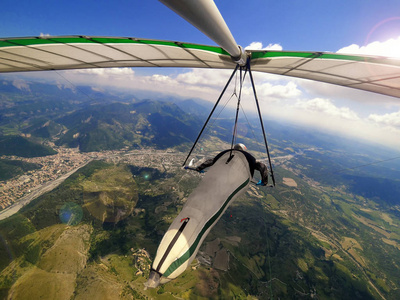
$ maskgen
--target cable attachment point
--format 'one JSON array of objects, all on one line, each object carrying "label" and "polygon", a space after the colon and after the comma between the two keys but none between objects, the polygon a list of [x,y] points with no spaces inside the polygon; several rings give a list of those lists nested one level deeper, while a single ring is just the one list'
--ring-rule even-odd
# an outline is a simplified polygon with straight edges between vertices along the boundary
[{"label": "cable attachment point", "polygon": [[240,55],[237,57],[233,57],[231,58],[235,61],[234,62],[243,67],[244,66],[246,66],[248,55],[246,51],[239,45],[238,46],[240,51]]}]

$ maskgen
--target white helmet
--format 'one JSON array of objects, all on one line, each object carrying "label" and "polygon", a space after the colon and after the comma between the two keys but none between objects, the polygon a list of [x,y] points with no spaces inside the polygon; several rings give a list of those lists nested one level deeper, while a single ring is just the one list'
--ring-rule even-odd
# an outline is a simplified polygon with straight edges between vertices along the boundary
[{"label": "white helmet", "polygon": [[235,147],[232,149],[246,151],[247,149],[247,148],[244,144],[240,143],[237,144],[233,146]]}]

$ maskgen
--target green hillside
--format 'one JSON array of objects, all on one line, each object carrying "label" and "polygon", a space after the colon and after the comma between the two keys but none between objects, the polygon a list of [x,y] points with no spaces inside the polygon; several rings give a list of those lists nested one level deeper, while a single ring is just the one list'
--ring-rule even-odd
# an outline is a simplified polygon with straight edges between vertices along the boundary
[{"label": "green hillside", "polygon": [[38,157],[56,154],[57,152],[51,148],[29,140],[26,138],[19,136],[0,136],[0,155],[13,155],[23,157]]},{"label": "green hillside", "polygon": [[[77,147],[84,152],[121,149],[126,147],[130,148],[153,147],[161,149],[193,142],[202,123],[193,112],[198,111],[204,111],[198,103],[196,107],[189,104],[182,106],[186,112],[173,103],[153,100],[137,100],[132,93],[124,94],[123,92],[109,91],[99,92],[88,86],[70,87],[30,82],[26,84],[30,87],[22,91],[13,86],[11,81],[0,86],[0,134],[5,136],[26,134],[41,140],[46,139],[54,141],[58,145],[64,145],[68,147]],[[12,148],[7,153],[13,152],[15,154],[20,148]],[[31,156],[37,154],[23,153]],[[18,140],[17,145],[24,142]],[[0,144],[0,151],[4,151]]]},{"label": "green hillside", "polygon": [[66,128],[59,124],[55,122],[46,118],[40,118],[38,119],[33,121],[31,125],[22,131],[26,134],[30,134],[33,136],[45,139],[50,139],[57,136],[61,135],[62,133],[65,129]]},{"label": "green hillside", "polygon": [[381,295],[388,299],[399,299],[399,266],[395,262],[399,260],[400,238],[400,222],[389,212],[381,212],[373,201],[327,186],[314,187],[288,170],[276,169],[278,186],[272,189],[251,187],[245,195],[231,206],[210,233],[192,265],[182,276],[154,290],[143,290],[143,284],[147,279],[150,264],[162,236],[183,205],[182,201],[187,197],[200,179],[200,175],[180,169],[178,164],[167,172],[133,165],[127,166],[94,161],[73,175],[55,190],[42,196],[24,208],[20,213],[0,223],[0,231],[5,242],[0,245],[0,279],[3,296],[12,293],[17,300],[32,295],[50,300],[60,294],[66,299],[92,299],[107,295],[111,299],[184,298],[295,299],[299,298],[338,299],[381,299]]},{"label": "green hillside", "polygon": [[184,143],[188,143],[195,139],[200,122],[195,118],[191,117],[174,104],[147,100],[131,104],[115,103],[103,105],[94,105],[89,108],[77,111],[59,119],[55,120],[69,129],[56,143],[59,145],[65,145],[69,147],[77,147],[84,152],[120,149],[124,147],[131,147],[136,148],[149,146],[163,149]]},{"label": "green hillside", "polygon": [[40,165],[32,163],[23,162],[23,161],[14,160],[0,159],[0,181],[4,181],[12,178],[18,175],[21,175],[28,171],[40,168]]},{"label": "green hillside", "polygon": [[67,82],[66,85],[60,84],[57,85],[25,81],[26,89],[19,89],[14,86],[12,81],[4,79],[0,85],[0,135],[11,135],[30,134],[34,137],[43,138],[47,139],[57,137],[66,129],[60,124],[56,122],[58,118],[83,109],[89,108],[93,105],[104,104],[108,104],[116,102],[125,103],[131,103],[136,98],[132,94],[126,95],[121,92],[99,92],[88,86],[73,86]]}]

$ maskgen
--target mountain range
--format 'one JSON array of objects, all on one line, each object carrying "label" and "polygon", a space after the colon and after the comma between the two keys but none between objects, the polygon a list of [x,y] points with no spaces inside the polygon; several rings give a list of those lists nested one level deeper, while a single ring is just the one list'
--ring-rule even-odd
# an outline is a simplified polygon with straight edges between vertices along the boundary
[{"label": "mountain range", "polygon": [[[143,100],[137,100],[131,95],[127,96],[123,94],[116,95],[108,92],[102,93],[87,87],[78,87],[71,89],[42,84],[31,84],[21,91],[10,82],[0,86],[0,92],[2,96],[0,103],[0,132],[4,135],[22,133],[26,136],[41,139],[53,139],[57,145],[65,145],[69,147],[77,147],[84,152],[121,149],[125,147],[130,148],[148,147],[165,148],[192,141],[201,125],[198,117],[185,112],[175,104],[161,101]],[[194,109],[193,101],[189,104],[183,101],[183,107]]]},{"label": "mountain range", "polygon": [[186,114],[175,104],[145,100],[139,102],[130,104],[120,103],[115,103],[92,106],[82,110],[73,112],[54,121],[70,129],[55,143],[58,145],[65,145],[69,147],[78,147],[82,151],[118,150],[125,147],[136,148],[147,147],[166,148],[184,143],[188,143],[194,139],[200,125],[200,122],[195,119],[191,118]]}]

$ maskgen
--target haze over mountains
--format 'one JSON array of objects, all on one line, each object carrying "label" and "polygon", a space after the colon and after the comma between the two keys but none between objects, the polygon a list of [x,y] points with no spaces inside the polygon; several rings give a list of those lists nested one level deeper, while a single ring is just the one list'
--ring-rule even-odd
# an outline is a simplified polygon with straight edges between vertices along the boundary
[{"label": "haze over mountains", "polygon": [[[165,101],[137,98],[131,94],[113,91],[95,90],[90,87],[67,88],[48,84],[3,81],[0,86],[0,154],[8,157],[0,160],[0,173],[7,169],[8,179],[42,166],[23,165],[18,158],[9,159],[10,154],[22,157],[52,155],[50,148],[53,142],[57,145],[78,148],[83,152],[125,149],[123,153],[105,161],[94,161],[76,173],[58,188],[38,198],[13,217],[0,222],[0,235],[6,243],[0,242],[0,297],[22,299],[30,294],[50,299],[64,294],[67,299],[97,298],[101,293],[117,299],[174,298],[260,298],[399,299],[400,284],[400,166],[399,153],[382,147],[322,133],[316,130],[264,119],[278,185],[274,189],[252,187],[247,194],[235,203],[212,231],[194,265],[180,278],[154,291],[143,291],[142,284],[148,275],[148,265],[164,232],[201,176],[181,169],[182,160],[196,137],[212,105],[207,102],[169,98]],[[233,121],[225,114],[212,121],[195,152],[197,158],[211,155],[230,144]],[[238,141],[245,143],[258,159],[266,159],[257,118],[249,114],[240,122]]]},{"label": "haze over mountains", "polygon": [[[3,84],[3,91],[2,116],[0,124],[4,134],[8,127],[13,126],[12,130],[24,123],[22,132],[35,138],[59,138],[55,144],[71,147],[78,147],[82,151],[116,150],[126,147],[133,147],[154,146],[164,148],[191,141],[196,134],[200,123],[197,118],[193,119],[173,103],[157,102],[147,100],[139,101],[132,100],[132,96],[128,97],[123,95],[116,96],[109,93],[101,93],[91,90],[87,87],[79,87],[79,92],[74,92],[69,89],[58,89],[50,85],[46,93],[42,92],[43,85],[31,85],[28,90],[23,90],[24,100],[16,102],[13,95],[21,90]],[[80,97],[85,99],[79,102]]]}]

